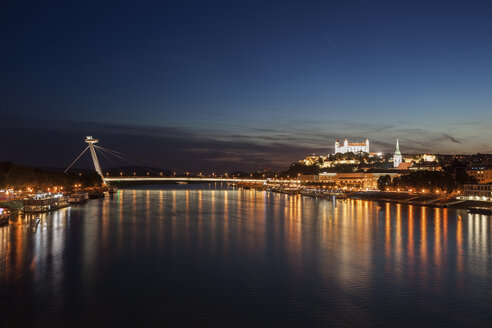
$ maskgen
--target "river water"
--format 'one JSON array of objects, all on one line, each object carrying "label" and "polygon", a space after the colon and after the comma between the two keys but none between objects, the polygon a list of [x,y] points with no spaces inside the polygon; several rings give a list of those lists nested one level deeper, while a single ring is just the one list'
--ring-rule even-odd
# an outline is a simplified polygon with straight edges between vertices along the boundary
[{"label": "river water", "polygon": [[155,186],[121,190],[113,196],[38,216],[19,217],[0,229],[0,291],[2,302],[0,326],[201,326],[274,326],[449,327],[492,327],[492,225],[490,217],[469,214],[462,210],[441,209],[353,200],[332,201],[249,190],[237,190],[216,185],[187,185],[183,186]]}]

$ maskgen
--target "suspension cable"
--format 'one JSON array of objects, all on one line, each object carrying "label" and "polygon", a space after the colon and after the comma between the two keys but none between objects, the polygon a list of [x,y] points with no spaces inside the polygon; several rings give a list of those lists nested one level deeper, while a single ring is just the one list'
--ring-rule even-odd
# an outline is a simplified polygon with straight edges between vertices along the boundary
[{"label": "suspension cable", "polygon": [[67,168],[64,172],[65,173],[69,170],[82,155],[86,152],[89,147],[88,145],[79,155]]},{"label": "suspension cable", "polygon": [[113,153],[114,156],[118,155],[127,157],[132,160],[136,162],[133,163],[137,163],[137,161],[139,161],[144,165],[149,165],[156,166],[159,168],[161,168],[161,164],[156,162],[149,161],[135,156],[133,156],[119,152],[114,150],[99,146],[94,146],[102,150],[104,150]]},{"label": "suspension cable", "polygon": [[119,165],[106,155],[103,151],[99,149],[95,149],[98,153],[105,157],[109,162],[121,171],[120,167],[119,166]]},{"label": "suspension cable", "polygon": [[[120,159],[130,164],[135,165],[145,170],[150,171],[157,174],[157,172],[149,168],[144,166],[133,160],[133,161],[123,157],[123,156],[114,153],[110,150],[102,147],[97,146],[93,146],[102,152],[106,152],[109,154],[119,158]],[[118,153],[115,151],[114,151],[114,152]]]},{"label": "suspension cable", "polygon": [[95,146],[99,151],[104,152],[108,154],[116,157],[130,164],[135,165],[141,166],[136,162],[117,154],[113,153],[113,152],[101,147]]}]

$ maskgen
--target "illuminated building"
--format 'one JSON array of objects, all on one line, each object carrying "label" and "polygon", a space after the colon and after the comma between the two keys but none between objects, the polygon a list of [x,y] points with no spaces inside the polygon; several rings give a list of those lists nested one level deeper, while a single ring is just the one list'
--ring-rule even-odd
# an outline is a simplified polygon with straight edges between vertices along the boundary
[{"label": "illuminated building", "polygon": [[349,173],[320,173],[318,176],[318,181],[321,183],[327,183],[332,184],[339,188],[367,189],[371,190],[375,190],[379,187],[377,185],[378,179],[382,176],[389,175],[392,179],[400,175],[399,173],[391,172],[353,172]]},{"label": "illuminated building", "polygon": [[492,199],[492,184],[465,184],[464,187],[464,196],[469,199],[472,200],[476,200],[491,201]]},{"label": "illuminated building", "polygon": [[423,161],[426,162],[432,162],[436,161],[436,156],[431,154],[423,154],[422,157]]},{"label": "illuminated building", "polygon": [[340,153],[344,154],[345,153],[351,152],[353,153],[357,153],[361,152],[370,153],[369,148],[369,139],[366,139],[365,142],[356,143],[352,143],[345,139],[342,146],[340,145],[340,141],[337,139],[335,143],[335,154]]},{"label": "illuminated building", "polygon": [[409,170],[420,171],[443,171],[443,170],[442,166],[436,163],[422,163],[424,164],[417,163],[419,164],[414,164],[408,168]]},{"label": "illuminated building", "polygon": [[474,166],[467,169],[467,174],[475,178],[479,184],[487,184],[492,182],[492,167],[480,166]]},{"label": "illuminated building", "polygon": [[402,162],[402,157],[401,153],[399,149],[399,140],[397,139],[396,145],[396,149],[393,158],[393,165],[396,169]]}]

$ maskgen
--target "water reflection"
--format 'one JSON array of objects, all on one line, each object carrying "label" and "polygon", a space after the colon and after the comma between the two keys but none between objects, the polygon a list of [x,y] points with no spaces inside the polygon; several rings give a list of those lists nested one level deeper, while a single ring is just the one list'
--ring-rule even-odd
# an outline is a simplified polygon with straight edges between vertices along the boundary
[{"label": "water reflection", "polygon": [[407,242],[408,240],[407,249],[408,255],[407,259],[409,266],[410,269],[411,267],[410,275],[413,275],[415,272],[415,270],[412,270],[415,264],[414,235],[414,206],[409,204],[408,209],[408,227]]},{"label": "water reflection", "polygon": [[[87,204],[37,216],[22,217],[0,228],[0,274],[14,305],[8,319],[13,325],[47,318],[40,310],[48,299],[53,306],[44,310],[63,324],[72,322],[70,318],[84,318],[93,323],[102,314],[117,318],[127,311],[140,319],[149,312],[167,322],[176,323],[178,318],[192,324],[194,319],[183,316],[185,304],[194,303],[196,323],[211,321],[210,314],[219,311],[221,319],[229,318],[231,325],[250,325],[266,319],[272,325],[344,323],[349,318],[350,323],[363,326],[386,325],[414,326],[423,324],[418,318],[426,318],[426,323],[455,325],[474,317],[474,326],[487,326],[490,322],[489,312],[492,296],[483,289],[492,286],[490,220],[480,215],[471,215],[450,209],[436,209],[397,204],[381,204],[358,200],[331,201],[248,190],[194,189],[164,189],[157,190],[120,190],[114,197],[92,201]],[[166,304],[165,310],[155,308],[159,304]]]},{"label": "water reflection", "polygon": [[421,263],[426,266],[428,252],[429,252],[427,244],[428,244],[427,235],[427,213],[428,209],[426,207],[422,207],[421,210],[421,215],[420,222],[421,220],[420,231],[421,236],[420,241],[420,255]]}]

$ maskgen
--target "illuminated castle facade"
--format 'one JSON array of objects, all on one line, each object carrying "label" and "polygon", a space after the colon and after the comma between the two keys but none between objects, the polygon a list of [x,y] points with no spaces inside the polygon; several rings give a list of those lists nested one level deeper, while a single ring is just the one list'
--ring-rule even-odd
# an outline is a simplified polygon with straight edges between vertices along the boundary
[{"label": "illuminated castle facade", "polygon": [[340,153],[344,154],[345,153],[351,152],[355,153],[364,152],[369,153],[369,139],[366,139],[365,142],[356,143],[352,143],[345,139],[342,145],[341,145],[339,140],[337,139],[335,143],[335,154]]}]

